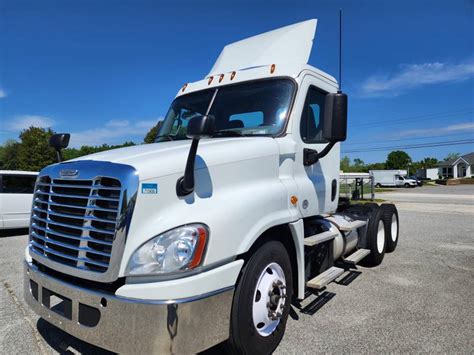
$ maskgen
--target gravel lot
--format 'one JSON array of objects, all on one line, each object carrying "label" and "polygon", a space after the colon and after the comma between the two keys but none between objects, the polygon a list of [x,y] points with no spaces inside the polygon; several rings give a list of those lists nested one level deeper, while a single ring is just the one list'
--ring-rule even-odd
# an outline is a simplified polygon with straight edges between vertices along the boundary
[{"label": "gravel lot", "polygon": [[[324,353],[371,353],[406,352],[474,353],[474,186],[427,187],[412,189],[401,189],[376,196],[394,202],[399,206],[401,223],[400,238],[397,250],[391,254],[387,254],[381,266],[371,269],[361,267],[349,276],[356,278],[351,282],[332,283],[319,297],[313,295],[303,302],[303,306],[316,306],[314,315],[306,314],[295,308],[292,319],[288,321],[287,332],[277,352],[281,354]],[[71,337],[35,316],[23,302],[22,279],[22,260],[27,241],[26,231],[16,231],[0,237],[0,354],[99,353],[104,351]],[[210,353],[220,353],[221,348],[217,347]]]}]

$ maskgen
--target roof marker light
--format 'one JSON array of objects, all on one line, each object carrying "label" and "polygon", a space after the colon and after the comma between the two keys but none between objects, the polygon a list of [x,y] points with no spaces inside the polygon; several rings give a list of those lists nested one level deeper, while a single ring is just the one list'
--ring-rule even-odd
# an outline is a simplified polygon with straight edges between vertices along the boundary
[{"label": "roof marker light", "polygon": [[230,80],[233,80],[236,74],[236,71],[234,71],[231,73]]},{"label": "roof marker light", "polygon": [[208,80],[208,84],[209,86],[212,82],[214,77],[212,76],[211,77],[210,76]]},{"label": "roof marker light", "polygon": [[273,74],[274,73],[276,68],[275,64],[272,64],[271,66],[270,73]]},{"label": "roof marker light", "polygon": [[219,78],[219,83],[223,81],[222,80],[224,79],[224,74],[221,74]]},{"label": "roof marker light", "polygon": [[186,82],[183,86],[181,91],[184,92],[188,84]]}]

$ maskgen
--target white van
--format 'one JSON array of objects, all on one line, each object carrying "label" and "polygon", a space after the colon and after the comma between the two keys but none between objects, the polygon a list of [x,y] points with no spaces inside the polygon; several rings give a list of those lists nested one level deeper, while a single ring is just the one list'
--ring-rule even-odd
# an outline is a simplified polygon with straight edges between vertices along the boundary
[{"label": "white van", "polygon": [[25,228],[29,226],[34,186],[38,172],[0,170],[0,229],[4,229]]}]

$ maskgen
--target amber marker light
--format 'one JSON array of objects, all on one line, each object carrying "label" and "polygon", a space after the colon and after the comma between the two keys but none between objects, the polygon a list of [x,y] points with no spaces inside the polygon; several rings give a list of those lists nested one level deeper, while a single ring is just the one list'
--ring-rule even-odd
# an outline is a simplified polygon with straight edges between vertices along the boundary
[{"label": "amber marker light", "polygon": [[219,83],[221,83],[224,78],[224,74],[221,74],[219,78]]},{"label": "amber marker light", "polygon": [[207,232],[204,228],[200,227],[201,228],[198,228],[199,237],[198,238],[197,245],[193,258],[191,262],[188,266],[189,269],[195,268],[195,267],[200,265],[203,257],[204,252],[207,239]]},{"label": "amber marker light", "polygon": [[236,72],[234,71],[231,73],[230,80],[233,80],[235,78]]},{"label": "amber marker light", "polygon": [[186,84],[188,83],[184,84],[181,91],[184,92],[188,84]]},{"label": "amber marker light", "polygon": [[297,197],[293,195],[290,200],[291,204],[296,205],[298,201],[298,198]]},{"label": "amber marker light", "polygon": [[275,72],[276,66],[277,65],[273,64],[271,66],[270,73],[273,74]]},{"label": "amber marker light", "polygon": [[208,84],[209,86],[212,82],[214,77],[212,76],[211,77],[210,76],[208,80]]}]

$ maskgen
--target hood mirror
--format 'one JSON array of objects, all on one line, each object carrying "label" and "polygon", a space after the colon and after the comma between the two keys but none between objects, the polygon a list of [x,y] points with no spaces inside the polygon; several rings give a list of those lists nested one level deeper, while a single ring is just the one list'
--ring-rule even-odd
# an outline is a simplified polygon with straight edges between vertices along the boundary
[{"label": "hood mirror", "polygon": [[68,147],[70,138],[70,134],[66,133],[62,133],[60,134],[54,134],[50,137],[49,142],[49,146],[55,149],[57,156],[58,162],[62,162],[62,157],[61,150]]},{"label": "hood mirror", "polygon": [[195,160],[197,153],[198,143],[201,138],[211,137],[215,131],[215,117],[211,115],[196,116],[190,119],[187,126],[187,131],[186,133],[187,137],[192,139],[191,147],[188,156],[184,176],[178,179],[176,188],[177,194],[180,198],[193,192],[195,183],[194,178],[194,172]]}]

